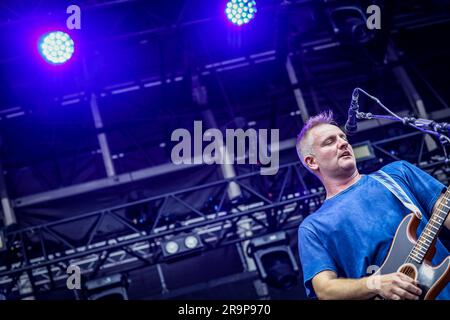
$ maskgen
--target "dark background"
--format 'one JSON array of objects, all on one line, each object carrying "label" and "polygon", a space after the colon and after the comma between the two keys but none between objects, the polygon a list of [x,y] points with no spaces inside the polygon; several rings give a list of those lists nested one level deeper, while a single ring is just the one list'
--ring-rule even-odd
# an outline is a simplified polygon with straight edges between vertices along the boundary
[{"label": "dark background", "polygon": [[[280,141],[291,141],[281,153],[281,164],[297,161],[294,140],[304,123],[294,95],[294,89],[300,89],[310,116],[327,109],[332,109],[339,124],[345,123],[352,90],[358,86],[374,95],[393,111],[412,116],[420,116],[395,71],[400,67],[406,72],[423,102],[428,118],[443,121],[450,119],[448,80],[450,68],[448,35],[450,31],[449,1],[301,1],[257,0],[258,11],[254,20],[240,28],[230,24],[224,15],[225,1],[178,0],[170,1],[29,1],[19,0],[0,3],[0,87],[0,158],[4,179],[3,189],[13,205],[19,229],[65,219],[126,203],[138,193],[138,198],[154,196],[222,179],[219,167],[203,165],[106,188],[99,185],[90,191],[62,196],[61,190],[107,179],[97,136],[101,132],[107,136],[116,174],[121,175],[170,163],[171,133],[178,128],[193,129],[193,120],[203,120],[206,109],[212,112],[219,128],[276,128],[280,130]],[[163,294],[155,265],[128,272],[130,298],[139,299],[185,298],[190,299],[254,299],[260,297],[255,288],[256,273],[246,273],[235,245],[228,245],[177,262],[161,265],[169,292]],[[59,67],[47,65],[36,51],[36,36],[54,27],[67,31],[75,40],[76,52],[72,60]],[[429,164],[442,158],[442,149],[424,150],[423,160],[417,157],[423,146],[419,136],[387,144],[388,153],[416,164]],[[397,123],[363,125],[350,142],[377,141],[410,133],[414,130]],[[332,11],[345,6],[365,10],[369,4],[378,4],[382,10],[382,30],[368,31],[350,11],[341,18],[331,18]],[[300,276],[299,284],[290,290],[268,289],[271,299],[305,299]],[[66,7],[75,3],[81,7],[81,30],[66,30]],[[193,76],[197,75],[207,92],[207,103],[202,105],[192,100]],[[89,104],[92,93],[97,95],[104,127],[100,130],[95,128]],[[56,289],[34,296],[39,299],[75,299],[72,291]],[[395,159],[378,152],[376,161],[360,163],[360,169],[367,172]],[[360,98],[360,111],[385,114],[384,110],[364,97]],[[286,60],[289,55],[299,82],[291,83],[286,68]],[[289,228],[290,246],[297,260],[296,229]],[[319,188],[319,183],[302,170],[308,189]],[[259,170],[247,165],[235,165],[237,175]],[[75,226],[64,231],[65,236],[75,239],[81,227]],[[20,204],[48,192],[48,199],[26,205]],[[446,168],[432,173],[447,184]],[[202,206],[209,196],[205,194],[192,201]],[[349,29],[359,24],[363,33],[350,34]],[[386,54],[390,49],[397,53],[397,60]],[[338,34],[333,29],[333,23],[340,26]],[[177,220],[175,207],[171,219]],[[105,233],[114,236],[113,228]]]}]

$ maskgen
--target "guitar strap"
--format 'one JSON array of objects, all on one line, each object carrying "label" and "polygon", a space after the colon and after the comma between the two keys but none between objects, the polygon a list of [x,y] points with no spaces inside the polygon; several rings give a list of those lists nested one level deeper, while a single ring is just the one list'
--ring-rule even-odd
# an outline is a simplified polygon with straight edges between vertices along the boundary
[{"label": "guitar strap", "polygon": [[411,199],[392,177],[383,171],[379,170],[374,173],[370,174],[369,176],[381,183],[399,199],[405,207],[415,213],[418,218],[422,218],[422,214],[417,206],[413,203]]}]

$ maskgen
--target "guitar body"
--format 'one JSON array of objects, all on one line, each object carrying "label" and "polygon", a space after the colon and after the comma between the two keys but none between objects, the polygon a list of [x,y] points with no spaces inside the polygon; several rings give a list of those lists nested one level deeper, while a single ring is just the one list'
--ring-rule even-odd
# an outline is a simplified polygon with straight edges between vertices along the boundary
[{"label": "guitar body", "polygon": [[422,290],[421,300],[431,300],[435,298],[449,282],[450,278],[450,256],[444,259],[442,263],[436,266],[432,266],[431,260],[435,253],[434,241],[421,263],[408,259],[412,262],[405,263],[410,253],[416,244],[417,240],[417,230],[420,220],[412,213],[404,218],[397,229],[396,233],[387,256],[381,267],[377,270],[376,274],[382,275],[397,272],[401,272],[418,281],[419,286]]}]

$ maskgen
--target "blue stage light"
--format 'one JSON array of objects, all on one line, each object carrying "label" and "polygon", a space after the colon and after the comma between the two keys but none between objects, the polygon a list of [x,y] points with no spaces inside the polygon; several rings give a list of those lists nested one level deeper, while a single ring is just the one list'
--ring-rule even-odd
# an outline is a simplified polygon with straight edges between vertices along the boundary
[{"label": "blue stage light", "polygon": [[74,42],[69,35],[60,31],[56,31],[45,34],[41,39],[39,43],[39,51],[44,59],[49,62],[53,64],[60,64],[64,63],[69,60],[72,56],[74,52]]},{"label": "blue stage light", "polygon": [[230,0],[226,6],[225,12],[229,20],[234,24],[240,26],[249,23],[254,17],[257,11],[256,6],[256,2],[253,0]]}]

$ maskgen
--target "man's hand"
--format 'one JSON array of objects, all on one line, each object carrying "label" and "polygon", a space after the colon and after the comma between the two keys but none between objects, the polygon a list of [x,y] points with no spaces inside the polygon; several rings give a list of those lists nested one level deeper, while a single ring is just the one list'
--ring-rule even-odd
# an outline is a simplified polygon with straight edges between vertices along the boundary
[{"label": "man's hand", "polygon": [[317,274],[312,280],[313,288],[319,300],[337,300],[360,299],[372,299],[378,295],[385,299],[390,299],[397,300],[406,299],[417,300],[421,292],[416,281],[404,274],[398,272],[384,275],[380,275],[376,273],[370,276],[357,279],[352,279],[338,278],[336,273],[330,270],[326,270]]},{"label": "man's hand", "polygon": [[403,273],[398,272],[384,275],[379,275],[375,274],[370,277],[380,277],[372,280],[378,284],[376,290],[377,294],[385,299],[396,300],[418,300],[420,295],[422,291],[418,286],[418,282]]}]

